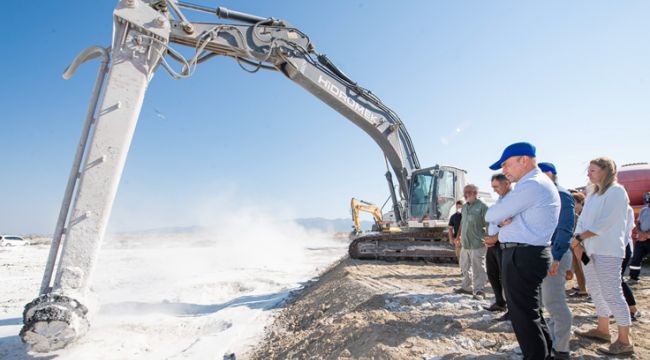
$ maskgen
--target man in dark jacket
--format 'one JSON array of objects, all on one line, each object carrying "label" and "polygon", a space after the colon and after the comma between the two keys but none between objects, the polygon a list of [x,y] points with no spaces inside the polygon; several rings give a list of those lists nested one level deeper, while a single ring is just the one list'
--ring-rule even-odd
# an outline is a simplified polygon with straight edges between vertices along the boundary
[{"label": "man in dark jacket", "polygon": [[460,251],[462,248],[459,237],[458,236],[462,219],[461,210],[465,202],[461,199],[456,202],[456,206],[457,212],[451,216],[449,221],[448,228],[448,235],[450,244],[455,245],[455,253],[458,259],[460,259]]},{"label": "man in dark jacket", "polygon": [[569,359],[569,344],[572,321],[572,314],[566,302],[565,284],[566,280],[565,276],[566,271],[570,269],[573,255],[569,250],[574,227],[575,219],[574,213],[575,201],[572,195],[564,187],[557,185],[557,172],[555,166],[551,163],[538,163],[539,169],[554,182],[558,190],[561,202],[561,206],[558,224],[551,240],[551,251],[553,259],[552,265],[547,277],[542,281],[542,302],[546,310],[550,314],[549,329],[552,334],[554,358],[558,360]]}]

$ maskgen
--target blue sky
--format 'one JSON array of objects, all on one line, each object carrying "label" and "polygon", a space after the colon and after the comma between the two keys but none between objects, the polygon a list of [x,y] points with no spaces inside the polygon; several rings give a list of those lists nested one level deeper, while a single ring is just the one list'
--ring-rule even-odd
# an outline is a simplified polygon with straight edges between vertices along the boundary
[{"label": "blue sky", "polygon": [[[352,79],[372,91],[399,115],[408,129],[423,167],[448,163],[468,170],[468,178],[484,190],[489,187],[490,165],[499,158],[505,145],[526,140],[537,146],[539,160],[556,163],[562,185],[573,187],[584,185],[588,160],[607,155],[620,164],[648,161],[647,136],[650,112],[650,3],[645,1],[456,1],[358,2],[193,0],[198,4],[286,20],[312,38],[318,52],[325,54]],[[160,68],[149,86],[113,210],[108,231],[138,230],[158,227],[218,224],[221,215],[234,209],[281,218],[309,217],[346,218],[351,196],[382,204],[388,196],[383,158],[378,146],[360,129],[277,72],[244,73],[232,59],[216,58],[199,66],[192,78],[174,81]],[[79,52],[90,45],[110,46],[112,35],[112,12],[117,1],[69,1],[61,2],[9,2],[4,5],[6,35],[3,39],[0,80],[0,129],[3,139],[0,162],[4,171],[0,179],[0,233],[52,233],[99,64],[98,60],[83,65],[70,81],[60,75]],[[186,10],[189,20],[219,22],[216,17]],[[166,121],[157,116],[155,108],[165,115]]]}]

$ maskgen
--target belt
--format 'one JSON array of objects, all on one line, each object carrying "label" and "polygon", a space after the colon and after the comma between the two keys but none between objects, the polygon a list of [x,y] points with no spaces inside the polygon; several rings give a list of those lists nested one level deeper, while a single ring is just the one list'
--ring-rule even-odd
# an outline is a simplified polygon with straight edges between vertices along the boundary
[{"label": "belt", "polygon": [[514,243],[510,242],[508,243],[501,243],[500,246],[502,250],[509,248],[520,247],[528,247],[533,246],[528,244],[522,243]]}]

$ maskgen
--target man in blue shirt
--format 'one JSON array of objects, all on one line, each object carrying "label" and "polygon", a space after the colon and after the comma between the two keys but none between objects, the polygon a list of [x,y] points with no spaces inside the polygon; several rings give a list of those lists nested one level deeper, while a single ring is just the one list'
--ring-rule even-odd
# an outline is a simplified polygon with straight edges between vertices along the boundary
[{"label": "man in blue shirt", "polygon": [[557,183],[557,172],[555,166],[551,163],[539,163],[540,170],[552,180],[556,186],[561,200],[561,206],[558,224],[551,240],[551,251],[553,259],[551,269],[542,284],[542,302],[546,310],[550,315],[549,327],[553,340],[553,348],[555,359],[560,360],[570,359],[569,352],[569,344],[572,321],[572,314],[566,302],[565,285],[566,281],[565,274],[571,267],[573,253],[568,251],[573,233],[575,222],[575,201],[571,193]]},{"label": "man in blue shirt", "polygon": [[500,224],[499,236],[502,250],[502,279],[513,328],[525,360],[546,360],[551,358],[552,346],[552,338],[542,313],[540,293],[541,285],[551,268],[551,239],[557,225],[560,212],[560,197],[554,184],[537,166],[535,146],[526,142],[509,145],[504,151],[501,158],[489,168],[493,170],[503,169],[502,173],[516,185],[500,203],[492,205],[488,210],[485,217],[487,222]]}]

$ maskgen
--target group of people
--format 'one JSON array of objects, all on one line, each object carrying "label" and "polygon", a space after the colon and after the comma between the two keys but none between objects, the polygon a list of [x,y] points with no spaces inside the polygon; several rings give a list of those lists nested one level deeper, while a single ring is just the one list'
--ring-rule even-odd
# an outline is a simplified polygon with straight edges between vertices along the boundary
[{"label": "group of people", "polygon": [[[470,183],[464,189],[464,200],[457,203],[458,212],[449,221],[449,241],[455,245],[463,278],[462,285],[453,292],[471,295],[480,300],[485,299],[485,285],[489,280],[495,295],[495,302],[484,309],[505,312],[499,320],[510,320],[525,359],[569,359],[569,344],[572,321],[572,315],[566,301],[565,284],[574,274],[579,286],[573,296],[592,297],[598,317],[598,326],[587,331],[575,330],[577,336],[610,342],[610,346],[598,348],[603,353],[613,355],[633,354],[635,349],[630,337],[631,322],[639,315],[631,289],[623,279],[624,269],[630,264],[630,281],[638,280],[641,262],[650,251],[650,241],[645,241],[650,233],[650,208],[644,208],[635,224],[633,211],[630,206],[626,190],[616,182],[617,168],[613,159],[603,157],[590,161],[587,175],[590,183],[586,196],[579,192],[567,190],[558,184],[557,170],[552,163],[537,163],[536,149],[531,143],[516,143],[506,147],[500,159],[489,168],[503,171],[492,176],[492,188],[500,197],[491,207],[478,196],[478,187]],[[609,319],[612,314],[618,327],[618,338],[612,343],[609,331]],[[631,232],[635,226],[638,237],[632,252]],[[542,312],[543,306],[551,319],[547,324]]]}]

